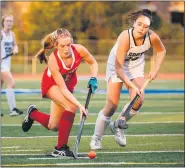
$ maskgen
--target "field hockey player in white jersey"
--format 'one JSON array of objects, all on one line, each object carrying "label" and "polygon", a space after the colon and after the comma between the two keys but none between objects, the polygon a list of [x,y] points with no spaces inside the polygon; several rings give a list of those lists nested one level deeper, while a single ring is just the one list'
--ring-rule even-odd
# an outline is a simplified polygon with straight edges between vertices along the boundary
[{"label": "field hockey player in white jersey", "polygon": [[[107,66],[106,74],[107,88],[107,94],[106,103],[103,109],[99,113],[97,118],[93,136],[92,137],[90,144],[91,149],[94,150],[102,149],[101,141],[106,128],[110,125],[110,129],[115,135],[115,139],[117,143],[121,146],[126,146],[126,141],[125,130],[127,126],[126,122],[136,114],[137,114],[139,110],[143,103],[144,97],[144,92],[140,90],[144,82],[144,67],[145,61],[144,54],[151,46],[155,49],[157,53],[155,61],[154,66],[149,73],[148,77],[151,81],[155,79],[157,75],[161,65],[164,59],[166,52],[165,48],[158,35],[154,31],[150,30],[152,19],[151,11],[147,9],[143,9],[132,13],[128,15],[128,21],[131,21],[132,27],[127,30],[124,30],[119,36],[116,43],[113,47],[109,55]],[[128,90],[131,101],[137,94],[140,96],[131,110],[128,115],[124,113],[129,103],[124,106],[119,116],[115,122],[111,122],[111,118],[117,109],[120,97],[120,93],[124,82]],[[121,117],[125,124],[125,128],[121,129],[118,127],[117,122],[120,118]]]},{"label": "field hockey player in white jersey", "polygon": [[[9,14],[3,16],[2,19],[1,42],[1,57],[0,61],[1,65],[1,90],[2,88],[3,83],[7,84],[6,95],[10,111],[9,114],[11,116],[16,116],[22,114],[23,112],[16,108],[15,94],[13,89],[15,85],[15,82],[11,72],[10,73],[11,65],[11,55],[13,54],[17,54],[18,52],[18,47],[16,43],[15,36],[11,29],[13,25],[13,15]],[[1,115],[2,117],[2,114]]]}]

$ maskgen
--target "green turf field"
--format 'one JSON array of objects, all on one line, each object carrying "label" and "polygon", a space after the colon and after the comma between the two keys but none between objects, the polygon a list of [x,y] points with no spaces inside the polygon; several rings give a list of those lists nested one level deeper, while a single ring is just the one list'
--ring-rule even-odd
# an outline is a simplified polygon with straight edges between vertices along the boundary
[{"label": "green turf field", "polygon": [[[117,145],[112,134],[109,129],[106,130],[105,135],[102,141],[103,150],[97,152],[97,158],[93,160],[87,158],[87,154],[90,150],[89,147],[90,139],[93,133],[96,119],[98,113],[104,105],[106,94],[96,94],[91,99],[89,107],[89,116],[85,123],[83,134],[79,149],[79,153],[84,156],[76,160],[70,159],[59,159],[47,157],[46,154],[51,152],[56,144],[57,140],[57,133],[46,130],[37,123],[34,124],[34,125],[28,133],[24,133],[21,129],[21,123],[25,115],[14,117],[8,117],[8,106],[6,100],[5,95],[2,95],[1,100],[1,111],[5,116],[1,118],[1,134],[2,140],[1,145],[1,163],[2,167],[24,167],[96,167],[184,167],[184,94],[146,94],[144,104],[139,114],[129,121],[129,127],[126,131],[127,139],[127,147],[121,147]],[[29,103],[36,104],[39,110],[49,113],[50,101],[46,99],[41,99],[41,95],[16,95],[17,102],[17,106],[25,111]],[[184,89],[184,81],[161,80],[157,80],[148,85],[147,89]],[[40,89],[40,81],[17,81],[15,88]],[[76,116],[74,125],[70,135],[69,146],[73,149],[79,126],[79,111]],[[120,110],[128,100],[128,94],[122,94],[119,106],[116,113],[112,119],[116,119]],[[75,89],[85,89],[87,85],[87,81],[80,81]],[[75,95],[84,105],[86,97],[86,94],[76,94]],[[105,82],[99,79],[99,89],[105,89]]]},{"label": "green turf field", "polygon": [[[166,56],[166,58],[162,65],[160,69],[160,73],[184,73],[184,60],[180,60],[174,59],[176,60],[170,59],[169,60],[169,56]],[[31,73],[32,71],[32,65],[30,64],[23,64],[25,65],[19,64],[19,63],[16,59],[16,57],[12,57],[12,60],[14,60],[12,68],[12,72],[15,73],[23,73],[23,72],[27,73]],[[84,63],[81,63],[81,64],[77,71],[82,74],[86,74],[90,73],[90,69],[88,64]],[[107,62],[106,58],[104,61],[100,62],[98,62],[99,67],[98,72],[101,74],[105,74],[106,70]],[[42,73],[46,67],[46,64],[40,64],[39,61],[37,61],[36,70],[37,73]],[[145,61],[145,72],[148,73],[150,69],[150,65],[151,65],[150,59]],[[85,72],[84,70],[85,68]],[[96,57],[95,58],[96,60]]]}]

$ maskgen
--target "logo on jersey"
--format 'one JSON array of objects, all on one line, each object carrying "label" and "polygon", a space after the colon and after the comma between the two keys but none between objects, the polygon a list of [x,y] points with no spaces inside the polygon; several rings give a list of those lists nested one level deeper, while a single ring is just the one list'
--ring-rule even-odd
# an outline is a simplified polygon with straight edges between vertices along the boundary
[{"label": "logo on jersey", "polygon": [[137,60],[140,56],[141,57],[144,52],[138,53],[134,53],[130,52],[128,56],[126,57],[125,61],[131,61],[129,60],[133,61]]},{"label": "logo on jersey", "polygon": [[75,62],[76,64],[80,62],[82,60],[76,60]]},{"label": "logo on jersey", "polygon": [[76,71],[77,70],[77,66],[76,68],[69,71],[65,74],[62,74],[63,77],[65,82],[69,81]]},{"label": "logo on jersey", "polygon": [[13,46],[14,43],[12,42],[4,42],[4,45],[6,54],[10,54],[12,50]]}]

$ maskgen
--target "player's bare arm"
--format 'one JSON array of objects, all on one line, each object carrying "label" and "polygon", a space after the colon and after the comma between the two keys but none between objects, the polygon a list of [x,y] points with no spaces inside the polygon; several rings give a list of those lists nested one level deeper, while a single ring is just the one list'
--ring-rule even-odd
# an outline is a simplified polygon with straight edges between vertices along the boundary
[{"label": "player's bare arm", "polygon": [[116,72],[119,78],[127,85],[135,90],[136,90],[136,91],[140,96],[140,93],[138,89],[130,80],[124,72],[123,69],[124,65],[125,57],[129,49],[129,36],[127,31],[123,31],[118,38],[118,46],[116,56],[115,66]]},{"label": "player's bare arm", "polygon": [[98,69],[98,65],[95,59],[94,58],[85,47],[79,44],[78,43],[77,48],[80,54],[83,58],[83,59],[86,63],[90,65],[91,75],[93,77],[97,77]]},{"label": "player's bare arm", "polygon": [[60,89],[62,93],[67,99],[78,107],[80,108],[82,106],[76,99],[72,94],[67,88],[64,80],[62,76],[59,71],[59,68],[57,62],[53,53],[52,53],[49,58],[48,63],[48,67],[57,85]]},{"label": "player's bare arm", "polygon": [[155,49],[157,53],[156,59],[155,57],[155,62],[152,72],[150,72],[149,76],[151,79],[155,79],[155,77],[156,77],[162,63],[166,54],[166,50],[161,40],[160,39],[160,38],[155,32],[151,31],[150,38],[151,38],[151,42],[153,46],[154,50]]}]

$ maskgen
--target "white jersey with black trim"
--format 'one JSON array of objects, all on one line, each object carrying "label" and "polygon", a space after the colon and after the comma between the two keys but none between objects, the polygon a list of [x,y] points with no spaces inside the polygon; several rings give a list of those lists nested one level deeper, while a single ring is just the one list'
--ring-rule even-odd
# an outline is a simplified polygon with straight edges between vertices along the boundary
[{"label": "white jersey with black trim", "polygon": [[6,35],[4,31],[2,29],[1,31],[1,49],[4,49],[4,51],[2,51],[6,53],[2,53],[1,54],[1,58],[5,57],[6,55],[10,55],[14,46],[14,39],[13,34],[10,30],[9,35]]},{"label": "white jersey with black trim", "polygon": [[[151,44],[150,40],[149,33],[146,34],[144,38],[143,44],[139,46],[136,45],[133,35],[133,28],[129,29],[128,30],[130,43],[130,47],[125,58],[124,66],[124,69],[131,69],[141,64],[142,63],[144,63],[144,52],[145,52],[150,48]],[[115,63],[116,54],[118,46],[118,40],[115,45],[113,47],[110,53],[108,60],[108,64],[113,65],[114,67]]]},{"label": "white jersey with black trim", "polygon": [[[1,31],[1,59],[11,54],[14,46],[14,39],[13,34],[10,30],[9,35],[6,35],[4,31],[2,29]],[[11,57],[7,57],[7,58],[2,60],[1,65],[1,70],[5,68],[6,70],[6,68],[10,69],[11,59]]]}]

